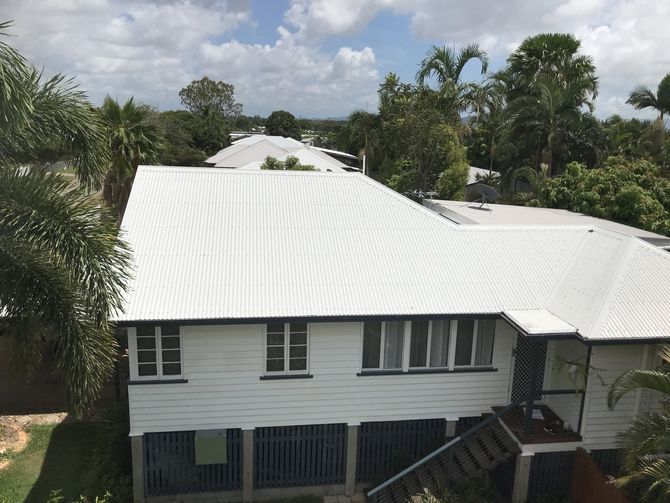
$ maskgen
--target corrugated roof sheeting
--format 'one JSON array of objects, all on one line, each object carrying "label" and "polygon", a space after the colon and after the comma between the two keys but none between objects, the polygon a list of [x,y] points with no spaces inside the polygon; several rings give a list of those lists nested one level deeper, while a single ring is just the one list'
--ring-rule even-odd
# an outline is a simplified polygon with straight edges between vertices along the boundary
[{"label": "corrugated roof sheeting", "polygon": [[530,309],[543,307],[588,233],[585,227],[536,228],[457,226],[362,175],[354,173],[246,172],[199,168],[140,167],[122,226],[134,250],[137,273],[126,300],[126,312],[119,320],[168,320],[313,316],[351,316],[413,314],[497,313],[506,309]]},{"label": "corrugated roof sheeting", "polygon": [[665,338],[670,337],[670,254],[642,241],[633,240],[623,260],[620,273],[614,278],[610,292],[604,303],[604,308],[589,337],[610,340],[624,339]]}]

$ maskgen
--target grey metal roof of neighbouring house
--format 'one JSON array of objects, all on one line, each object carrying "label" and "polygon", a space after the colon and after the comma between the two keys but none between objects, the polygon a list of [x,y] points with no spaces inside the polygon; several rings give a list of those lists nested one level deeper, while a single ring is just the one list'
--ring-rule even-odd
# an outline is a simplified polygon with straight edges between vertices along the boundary
[{"label": "grey metal roof of neighbouring house", "polygon": [[[670,255],[640,240],[591,225],[458,225],[359,173],[282,172],[231,170],[207,168],[140,166],[121,227],[134,252],[135,273],[125,300],[125,313],[116,315],[119,322],[179,320],[192,322],[297,318],[360,318],[372,316],[399,316],[514,315],[540,333],[537,322],[545,321],[555,331],[562,320],[584,338],[604,340],[670,338]],[[523,310],[546,310],[541,316],[523,317]]]}]

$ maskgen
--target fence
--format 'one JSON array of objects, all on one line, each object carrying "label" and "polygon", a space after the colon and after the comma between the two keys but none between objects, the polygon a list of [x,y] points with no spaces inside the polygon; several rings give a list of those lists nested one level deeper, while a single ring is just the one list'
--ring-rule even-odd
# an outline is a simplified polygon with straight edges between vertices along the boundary
[{"label": "fence", "polygon": [[160,433],[149,433],[144,435],[145,485],[145,494],[150,495],[166,495],[241,489],[241,471],[242,463],[241,440],[241,429],[227,430],[227,464],[195,465],[195,431]]},{"label": "fence", "polygon": [[590,454],[591,458],[606,475],[618,476],[621,470],[621,464],[620,457],[621,451],[618,449],[603,449],[601,450],[593,450]]},{"label": "fence", "polygon": [[254,439],[254,487],[258,489],[265,488],[339,484],[344,483],[346,468],[346,444],[347,428],[345,424],[328,424],[297,426],[256,428]]},{"label": "fence", "polygon": [[533,457],[530,471],[528,491],[528,499],[531,500],[537,497],[549,495],[557,497],[564,497],[569,494],[570,486],[570,479],[574,463],[574,451],[566,451],[562,452],[536,453]]},{"label": "fence", "polygon": [[357,470],[357,482],[381,482],[387,478],[394,475],[414,462],[435,449],[445,443],[446,419],[431,419],[429,420],[418,420],[362,423],[360,428]]},{"label": "fence", "polygon": [[578,447],[575,457],[575,461],[572,475],[570,495],[572,503],[589,503],[596,502],[619,503],[632,503],[631,499],[614,485],[608,482],[608,479],[588,453],[582,449]]}]

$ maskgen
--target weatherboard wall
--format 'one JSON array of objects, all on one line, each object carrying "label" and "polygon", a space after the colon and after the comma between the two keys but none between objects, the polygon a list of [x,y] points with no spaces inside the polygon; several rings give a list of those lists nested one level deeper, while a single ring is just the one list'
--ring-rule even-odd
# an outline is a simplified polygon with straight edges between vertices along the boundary
[{"label": "weatherboard wall", "polygon": [[646,356],[649,350],[645,351],[644,345],[614,345],[610,346],[593,346],[590,364],[592,368],[587,387],[582,433],[586,449],[609,449],[616,446],[616,435],[627,428],[636,412],[646,410],[650,404],[642,404],[637,392],[632,392],[625,395],[613,409],[608,408],[607,397],[610,384],[625,371],[647,367]]},{"label": "weatherboard wall", "polygon": [[[441,418],[455,419],[489,412],[492,405],[507,404],[512,346],[516,332],[503,321],[498,320],[493,359],[497,371],[360,376],[362,348],[362,324],[358,322],[316,323],[310,325],[310,378],[263,380],[263,325],[181,326],[185,383],[142,384],[128,386],[132,434],[154,432],[225,428],[241,428],[309,424],[346,423]],[[129,337],[134,337],[134,329],[129,329]]]}]

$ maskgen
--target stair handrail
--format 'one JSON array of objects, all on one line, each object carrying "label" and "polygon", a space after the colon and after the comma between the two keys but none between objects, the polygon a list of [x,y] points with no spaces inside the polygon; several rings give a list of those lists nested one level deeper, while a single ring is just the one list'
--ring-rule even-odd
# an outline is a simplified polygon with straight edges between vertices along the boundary
[{"label": "stair handrail", "polygon": [[471,428],[462,434],[455,437],[440,447],[425,456],[386,481],[367,492],[367,497],[373,497],[381,491],[394,483],[424,464],[468,438],[483,428],[494,422],[509,411],[527,401],[526,396],[509,404],[491,416],[488,417]]}]

